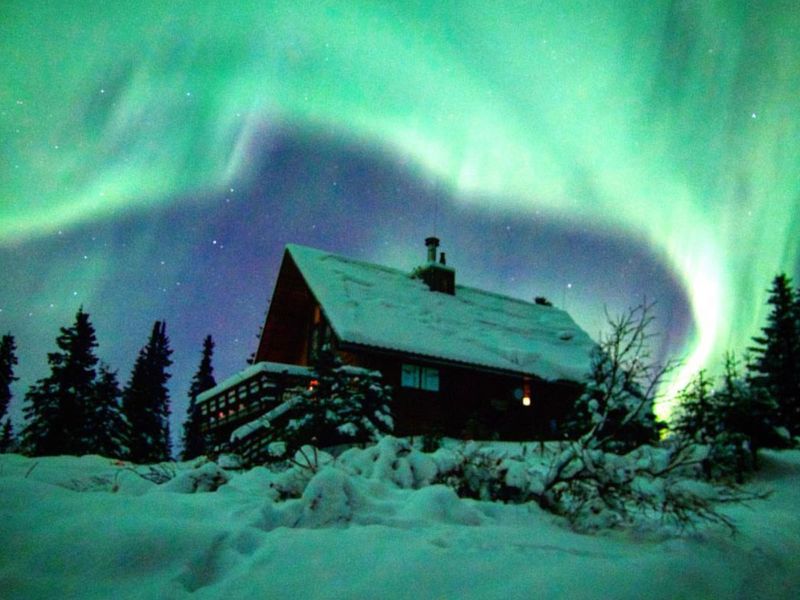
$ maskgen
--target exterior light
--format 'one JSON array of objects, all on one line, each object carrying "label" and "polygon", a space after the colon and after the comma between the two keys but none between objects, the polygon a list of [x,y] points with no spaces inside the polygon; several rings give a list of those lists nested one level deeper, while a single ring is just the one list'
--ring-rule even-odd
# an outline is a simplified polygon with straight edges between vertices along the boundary
[{"label": "exterior light", "polygon": [[523,406],[529,407],[531,404],[531,398],[528,396],[523,396],[522,401]]},{"label": "exterior light", "polygon": [[312,379],[309,383],[308,389],[310,391],[314,389],[318,386],[319,383],[317,379]]}]

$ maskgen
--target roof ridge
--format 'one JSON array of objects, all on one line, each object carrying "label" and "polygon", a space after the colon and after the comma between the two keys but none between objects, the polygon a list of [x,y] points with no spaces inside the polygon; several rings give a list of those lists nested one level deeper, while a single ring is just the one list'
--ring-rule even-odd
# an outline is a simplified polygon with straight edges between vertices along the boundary
[{"label": "roof ridge", "polygon": [[[412,278],[412,273],[399,268],[380,264],[361,259],[355,258],[300,244],[292,243],[287,243],[286,249],[296,248],[304,250],[309,250],[320,255],[328,256],[351,263],[379,269]],[[510,301],[527,306],[538,306],[568,314],[565,310],[554,306],[544,306],[531,301],[505,294],[484,289],[469,285],[455,283],[456,290],[461,289],[468,290],[493,297]]]},{"label": "roof ridge", "polygon": [[410,273],[396,267],[387,266],[361,259],[351,257],[304,245],[291,243],[286,245],[286,249],[290,251],[290,247],[297,248],[304,250],[309,250],[318,254],[328,256],[351,263],[377,268],[410,276]]}]

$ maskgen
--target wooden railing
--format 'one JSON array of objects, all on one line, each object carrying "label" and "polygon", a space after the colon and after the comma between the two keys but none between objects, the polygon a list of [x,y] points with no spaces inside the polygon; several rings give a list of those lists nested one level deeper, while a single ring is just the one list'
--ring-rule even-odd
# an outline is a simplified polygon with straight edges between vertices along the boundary
[{"label": "wooden railing", "polygon": [[234,430],[268,412],[281,403],[288,390],[296,391],[307,387],[313,376],[310,370],[305,374],[295,367],[291,373],[287,369],[281,370],[280,365],[266,363],[252,367],[233,377],[233,383],[227,385],[224,383],[209,391],[198,404],[201,418],[201,430],[207,438],[213,452],[234,452],[240,455],[245,445],[233,447],[230,442],[230,435]]}]

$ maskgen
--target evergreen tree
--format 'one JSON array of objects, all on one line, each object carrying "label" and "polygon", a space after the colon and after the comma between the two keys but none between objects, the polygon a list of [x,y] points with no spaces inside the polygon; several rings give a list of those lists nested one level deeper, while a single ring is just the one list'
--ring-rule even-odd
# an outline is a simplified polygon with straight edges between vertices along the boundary
[{"label": "evergreen tree", "polygon": [[12,396],[10,387],[12,383],[18,379],[14,374],[14,367],[17,363],[15,340],[11,334],[5,334],[0,341],[0,420],[6,415]]},{"label": "evergreen tree", "polygon": [[800,434],[800,308],[789,278],[784,274],[779,274],[773,280],[768,300],[771,310],[761,335],[753,338],[752,359],[748,367],[748,380],[753,389],[772,396],[778,402],[780,422],[793,435]]},{"label": "evergreen tree", "polygon": [[720,407],[722,418],[722,432],[723,442],[735,447],[737,473],[747,468],[758,469],[758,451],[762,448],[781,448],[789,445],[784,432],[779,425],[779,405],[774,397],[760,388],[747,385],[739,371],[738,362],[733,355],[729,354],[725,357],[723,380],[722,386],[716,391],[717,402]]},{"label": "evergreen tree", "polygon": [[374,442],[393,430],[393,422],[389,405],[391,401],[390,389],[380,383],[380,373],[360,368],[344,366],[327,346],[320,353],[315,367],[317,383],[305,393],[305,398],[286,413],[287,423],[273,432],[274,439],[286,442],[286,454],[291,457],[296,450],[307,444],[319,447],[326,447],[343,444]]},{"label": "evergreen tree", "polygon": [[204,340],[201,360],[198,369],[191,382],[189,393],[189,402],[186,420],[184,424],[182,460],[189,460],[207,453],[208,449],[201,428],[202,423],[197,398],[201,393],[214,387],[216,383],[213,373],[213,367],[212,363],[214,344],[212,337],[208,335]]},{"label": "evergreen tree", "polygon": [[17,445],[17,441],[15,436],[10,418],[5,421],[2,430],[2,434],[0,434],[0,453],[8,453],[16,451]]},{"label": "evergreen tree", "polygon": [[53,455],[66,454],[81,455],[91,450],[85,435],[86,406],[90,404],[94,393],[95,367],[98,361],[94,353],[97,343],[94,329],[89,320],[89,316],[81,307],[77,312],[74,325],[68,328],[61,328],[61,333],[56,340],[59,351],[47,354],[51,371],[50,375],[36,382],[26,394],[26,405],[23,410],[26,424],[22,434],[24,449],[32,455]]},{"label": "evergreen tree", "polygon": [[713,396],[712,381],[707,378],[705,370],[701,370],[677,396],[679,409],[673,428],[675,433],[701,444],[709,443],[716,438],[723,426],[721,409]]},{"label": "evergreen tree", "polygon": [[733,474],[741,483],[745,472],[758,468],[758,450],[764,447],[785,447],[786,441],[775,424],[777,404],[773,398],[761,389],[748,386],[739,373],[738,363],[732,354],[728,354],[725,359],[724,373],[721,386],[712,391],[712,383],[702,370],[679,395],[679,411],[673,430],[684,438],[708,446],[708,454],[703,466],[706,477],[717,477]]},{"label": "evergreen tree", "polygon": [[141,463],[166,461],[171,458],[171,444],[169,426],[169,394],[166,384],[170,376],[166,369],[172,364],[170,359],[171,351],[166,333],[166,323],[159,321],[155,321],[148,344],[141,350],[135,362],[129,382],[123,393],[123,411],[129,427],[127,443],[130,460]]},{"label": "evergreen tree", "polygon": [[125,439],[127,428],[126,422],[122,414],[121,403],[121,393],[116,374],[107,365],[100,363],[92,397],[86,413],[85,429],[92,453],[108,457],[121,458],[126,457]]}]

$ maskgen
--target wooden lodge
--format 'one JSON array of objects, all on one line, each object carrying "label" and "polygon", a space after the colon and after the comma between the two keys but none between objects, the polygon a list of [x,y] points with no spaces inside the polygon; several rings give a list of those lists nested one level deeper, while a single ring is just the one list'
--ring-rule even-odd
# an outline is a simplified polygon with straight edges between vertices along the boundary
[{"label": "wooden lodge", "polygon": [[[582,388],[581,382],[589,370],[591,349],[596,345],[565,311],[548,305],[528,302],[457,284],[454,269],[446,264],[444,253],[437,257],[438,238],[427,238],[427,261],[411,273],[360,261],[297,245],[287,245],[253,366],[198,397],[207,430],[221,449],[227,448],[232,431],[279,406],[287,390],[313,385],[315,360],[324,346],[330,347],[345,364],[378,371],[393,389],[392,407],[396,436],[432,433],[461,438],[522,440],[560,437],[559,425]],[[234,450],[249,437],[236,434]]]}]

